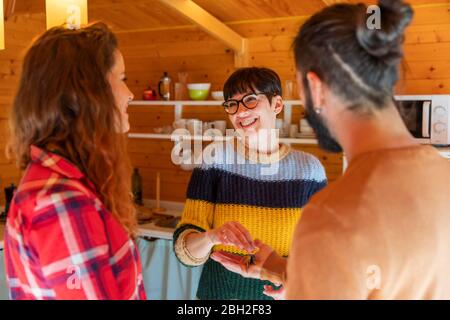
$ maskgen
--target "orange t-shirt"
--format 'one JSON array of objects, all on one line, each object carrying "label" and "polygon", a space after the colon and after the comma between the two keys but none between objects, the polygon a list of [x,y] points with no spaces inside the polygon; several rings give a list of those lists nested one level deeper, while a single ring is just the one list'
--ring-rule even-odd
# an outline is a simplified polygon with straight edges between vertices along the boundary
[{"label": "orange t-shirt", "polygon": [[315,195],[304,209],[302,218],[296,229],[287,268],[286,298],[291,299],[450,299],[450,162],[439,155],[432,146],[416,146],[407,148],[384,150],[362,154],[353,159],[342,177]]}]

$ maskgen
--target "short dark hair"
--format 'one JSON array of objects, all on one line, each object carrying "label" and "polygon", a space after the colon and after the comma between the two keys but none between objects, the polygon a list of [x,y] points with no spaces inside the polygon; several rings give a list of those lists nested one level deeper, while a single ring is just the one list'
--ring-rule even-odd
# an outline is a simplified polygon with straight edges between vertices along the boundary
[{"label": "short dark hair", "polygon": [[240,93],[245,93],[249,91],[266,93],[268,100],[271,101],[272,97],[276,95],[282,95],[281,81],[277,73],[270,69],[257,67],[249,67],[245,68],[241,68],[235,71],[227,80],[224,85],[224,97],[226,101],[234,95]]},{"label": "short dark hair", "polygon": [[337,4],[324,9],[307,20],[301,28],[293,43],[297,69],[303,73],[304,88],[308,88],[306,76],[307,72],[314,72],[336,93],[348,103],[350,109],[359,110],[361,106],[369,103],[377,109],[382,109],[392,99],[394,86],[398,79],[398,68],[403,55],[402,47],[405,29],[411,22],[413,15],[413,9],[407,4],[400,0],[380,0],[378,4],[381,14],[381,29],[370,29],[366,22],[368,17],[367,6],[363,4]]}]

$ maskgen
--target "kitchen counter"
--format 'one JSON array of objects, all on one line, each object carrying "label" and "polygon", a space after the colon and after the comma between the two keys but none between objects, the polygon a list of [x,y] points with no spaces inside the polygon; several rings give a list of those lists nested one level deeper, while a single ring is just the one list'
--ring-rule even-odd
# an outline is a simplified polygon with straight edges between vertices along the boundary
[{"label": "kitchen counter", "polygon": [[[159,239],[172,240],[175,229],[175,225],[169,226],[158,226],[156,221],[147,223],[141,224],[140,223],[138,231],[138,236],[146,238],[155,239]],[[167,209],[163,214],[168,216],[175,217],[180,217],[182,213],[184,205],[182,203],[168,202],[162,202],[161,205]],[[153,207],[151,201],[144,201],[144,207]]]},{"label": "kitchen counter", "polygon": [[155,226],[154,223],[144,224],[140,226],[138,230],[138,236],[141,237],[149,239],[157,239],[172,240],[174,231],[175,231],[175,228],[166,228]]},{"label": "kitchen counter", "polygon": [[450,147],[440,147],[438,148],[437,148],[439,152],[441,155],[442,156],[450,160]]}]

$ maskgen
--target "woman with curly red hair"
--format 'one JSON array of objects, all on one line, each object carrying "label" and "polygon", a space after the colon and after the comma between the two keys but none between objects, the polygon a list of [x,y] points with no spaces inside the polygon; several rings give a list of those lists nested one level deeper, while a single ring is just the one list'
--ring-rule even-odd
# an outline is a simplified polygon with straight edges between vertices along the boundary
[{"label": "woman with curly red hair", "polygon": [[130,194],[130,164],[127,156],[125,132],[129,130],[127,107],[133,96],[125,83],[125,70],[123,58],[117,46],[117,39],[104,23],[97,23],[78,30],[72,30],[61,27],[51,28],[35,41],[25,56],[20,84],[14,103],[11,117],[12,139],[11,149],[24,173],[9,212],[5,237],[5,260],[10,297],[14,299],[145,299],[139,254],[133,239],[137,226],[135,211]]}]

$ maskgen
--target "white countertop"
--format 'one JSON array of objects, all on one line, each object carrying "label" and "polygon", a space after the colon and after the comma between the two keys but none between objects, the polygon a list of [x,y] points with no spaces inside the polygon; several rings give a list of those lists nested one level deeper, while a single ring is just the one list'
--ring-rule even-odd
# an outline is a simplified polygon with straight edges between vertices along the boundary
[{"label": "white countertop", "polygon": [[444,157],[450,160],[450,147],[440,147],[442,148],[437,148],[440,154]]},{"label": "white countertop", "polygon": [[[151,223],[143,224],[139,225],[138,236],[142,237],[163,239],[168,240],[172,240],[173,236],[174,228],[164,228],[156,226],[152,221]],[[167,209],[164,214],[177,217],[181,215],[184,207],[184,203],[165,201],[161,201],[160,206]],[[154,200],[150,200],[144,199],[144,206],[151,208],[156,206]]]},{"label": "white countertop", "polygon": [[[174,228],[165,228],[157,226],[152,222],[145,224],[140,224],[138,230],[138,236],[142,237],[151,238],[155,238],[169,240],[173,240],[173,234],[175,230]],[[168,209],[164,214],[172,216],[181,216],[182,211],[180,210]]]},{"label": "white countertop", "polygon": [[140,226],[138,230],[138,235],[139,237],[152,238],[168,240],[172,240],[173,238],[173,234],[175,230],[170,228],[163,228],[156,226],[152,223],[148,223],[150,224],[146,224],[140,225]]}]

